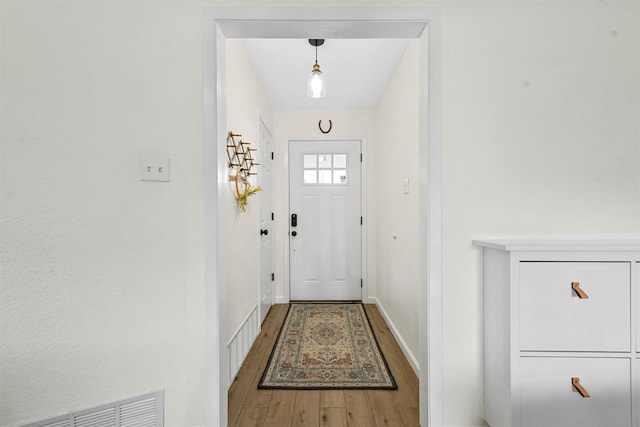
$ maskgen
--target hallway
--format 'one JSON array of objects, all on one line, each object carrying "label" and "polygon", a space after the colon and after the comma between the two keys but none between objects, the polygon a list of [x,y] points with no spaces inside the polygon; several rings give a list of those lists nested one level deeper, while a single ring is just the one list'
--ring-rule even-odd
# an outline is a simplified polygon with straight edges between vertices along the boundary
[{"label": "hallway", "polygon": [[262,326],[262,330],[256,340],[229,391],[229,427],[285,427],[305,426],[318,427],[322,426],[333,427],[387,427],[391,426],[414,427],[419,425],[418,379],[409,364],[380,313],[375,305],[366,304],[365,308],[377,339],[398,385],[398,389],[394,391],[382,390],[258,390],[257,385],[267,362],[288,308],[288,304],[277,304],[272,307]]}]

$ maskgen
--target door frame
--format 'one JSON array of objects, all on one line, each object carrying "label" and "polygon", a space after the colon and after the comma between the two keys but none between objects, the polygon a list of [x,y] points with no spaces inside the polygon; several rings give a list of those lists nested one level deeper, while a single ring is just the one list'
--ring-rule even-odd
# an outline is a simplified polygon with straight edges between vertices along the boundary
[{"label": "door frame", "polygon": [[203,355],[205,424],[212,427],[221,427],[227,424],[228,359],[225,340],[227,328],[224,285],[226,281],[224,242],[227,234],[222,218],[224,203],[219,203],[219,195],[224,194],[226,169],[224,147],[226,133],[225,62],[225,37],[267,37],[277,27],[280,32],[284,23],[299,38],[308,38],[309,29],[330,36],[353,24],[360,30],[361,38],[390,37],[393,33],[417,23],[426,25],[419,37],[419,144],[421,169],[419,187],[421,220],[419,225],[420,257],[423,261],[420,273],[420,311],[419,315],[420,355],[420,422],[423,427],[444,426],[443,388],[442,291],[443,258],[441,89],[442,81],[441,27],[439,7],[315,7],[227,7],[203,6],[202,11],[203,130],[202,201],[204,316],[204,331],[205,351]]},{"label": "door frame", "polygon": [[[271,140],[271,150],[275,151],[274,145],[275,143],[273,133],[270,128],[266,123],[260,111],[258,111],[257,118],[257,133],[259,141],[259,149],[263,151],[261,133],[262,135],[262,127],[268,133]],[[260,254],[260,270],[258,282],[258,317],[259,321],[258,330],[261,330],[263,318],[262,307],[262,258],[263,254],[261,245]],[[271,274],[274,274],[275,268],[275,256],[274,252],[275,244],[273,233],[274,229],[273,225],[276,221],[270,220],[271,227],[269,228],[272,235],[270,239],[271,263]],[[275,286],[273,278],[270,283],[271,289],[271,307],[275,302]],[[272,158],[271,169],[271,181],[270,183],[272,188],[275,181],[274,163]],[[274,193],[272,189],[270,193],[271,201],[270,199],[271,211],[275,212],[274,203]]]},{"label": "door frame", "polygon": [[[283,184],[283,200],[287,215],[284,216],[283,221],[284,261],[284,294],[282,302],[276,296],[276,303],[290,303],[290,252],[289,227],[289,220],[291,212],[290,205],[289,182],[289,145],[291,141],[360,141],[360,149],[363,157],[360,168],[361,182],[361,194],[360,203],[362,216],[365,217],[367,184],[366,186],[366,138],[362,137],[347,137],[343,138],[335,137],[330,137],[315,136],[311,137],[285,137],[284,142],[285,146],[283,151],[284,155]],[[360,236],[361,250],[361,276],[363,280],[363,285],[361,291],[361,298],[363,303],[371,303],[368,297],[367,247],[367,223],[366,218],[364,218]]]}]

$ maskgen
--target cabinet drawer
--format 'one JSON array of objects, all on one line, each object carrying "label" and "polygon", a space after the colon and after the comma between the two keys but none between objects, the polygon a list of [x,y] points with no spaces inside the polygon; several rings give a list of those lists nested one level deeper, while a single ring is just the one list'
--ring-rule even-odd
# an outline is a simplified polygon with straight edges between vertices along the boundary
[{"label": "cabinet drawer", "polygon": [[[631,426],[631,404],[630,359],[596,358],[573,358],[521,357],[521,427],[569,427],[573,426],[588,427],[602,427],[606,426],[625,427]],[[583,397],[572,383],[574,377],[579,379],[580,384],[590,397]]]},{"label": "cabinet drawer", "polygon": [[[630,289],[630,263],[624,262],[520,262],[520,349],[524,351],[582,351],[621,352],[630,351],[631,342]],[[579,283],[579,287],[582,292],[582,299],[576,290],[572,289],[572,283]]]}]

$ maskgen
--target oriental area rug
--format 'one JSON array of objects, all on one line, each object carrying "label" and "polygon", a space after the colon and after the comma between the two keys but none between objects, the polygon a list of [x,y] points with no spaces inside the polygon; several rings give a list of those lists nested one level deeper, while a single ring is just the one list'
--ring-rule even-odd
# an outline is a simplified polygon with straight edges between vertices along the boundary
[{"label": "oriental area rug", "polygon": [[362,303],[292,303],[287,314],[258,387],[262,389],[387,389],[396,390],[397,386],[377,342]]}]

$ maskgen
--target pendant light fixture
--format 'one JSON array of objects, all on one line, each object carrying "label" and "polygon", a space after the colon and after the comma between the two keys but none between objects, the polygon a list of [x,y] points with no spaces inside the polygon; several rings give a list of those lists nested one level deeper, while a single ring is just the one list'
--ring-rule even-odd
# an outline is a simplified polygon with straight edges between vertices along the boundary
[{"label": "pendant light fixture", "polygon": [[324,80],[317,61],[317,48],[324,44],[324,39],[309,39],[309,43],[316,48],[316,58],[315,63],[313,67],[311,75],[309,78],[307,88],[307,95],[312,98],[321,98],[325,96],[326,92]]}]

